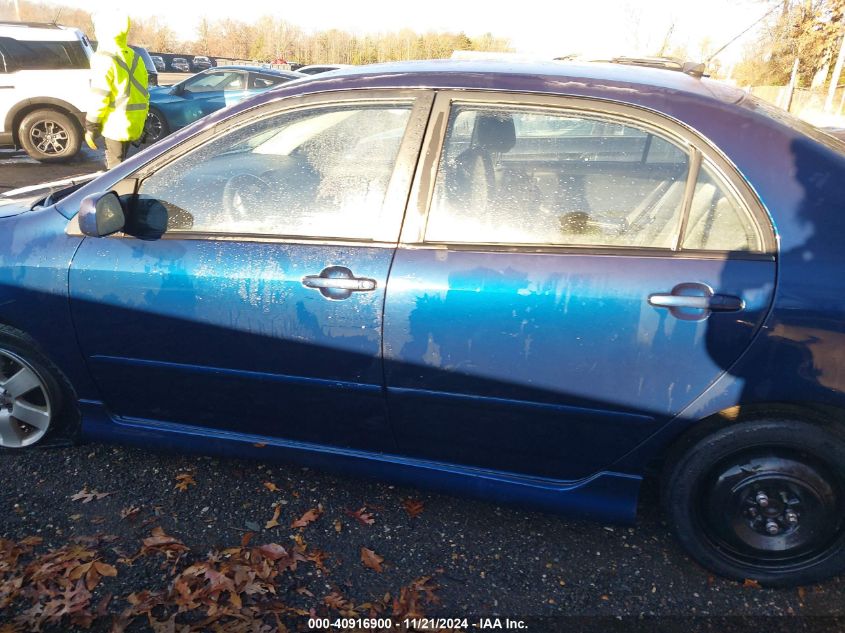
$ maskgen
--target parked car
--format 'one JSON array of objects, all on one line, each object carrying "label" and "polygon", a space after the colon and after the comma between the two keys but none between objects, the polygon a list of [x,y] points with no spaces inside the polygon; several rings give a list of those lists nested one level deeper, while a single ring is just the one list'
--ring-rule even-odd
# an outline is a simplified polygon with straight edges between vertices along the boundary
[{"label": "parked car", "polygon": [[226,66],[203,71],[178,84],[150,91],[150,107],[147,123],[147,141],[154,142],[196,120],[226,106],[239,102],[251,96],[283,83],[308,76],[289,71],[280,71],[250,66]]},{"label": "parked car", "polygon": [[146,68],[148,76],[148,87],[153,87],[158,86],[158,72],[156,64],[145,48],[137,46],[131,45],[129,47],[140,56]]},{"label": "parked car", "polygon": [[0,426],[0,445],[17,450],[78,436],[164,448],[286,459],[610,521],[633,521],[642,477],[659,473],[667,520],[690,555],[717,574],[774,585],[811,584],[845,569],[845,213],[844,144],[731,87],[679,72],[612,64],[525,64],[430,62],[361,67],[271,90],[199,121],[86,184],[35,203],[0,206]]},{"label": "parked car", "polygon": [[349,65],[341,64],[324,64],[320,65],[312,65],[300,66],[295,71],[305,74],[312,75],[331,71],[349,67]]},{"label": "parked car", "polygon": [[90,95],[90,60],[93,50],[87,37],[79,30],[53,24],[18,22],[0,22],[0,145],[23,148],[32,158],[44,162],[59,162],[69,160],[78,153],[83,136],[84,114]]},{"label": "parked car", "polygon": [[171,69],[177,72],[191,72],[190,66],[187,59],[180,57],[176,57],[171,60]]},{"label": "parked car", "polygon": [[164,72],[166,68],[166,65],[162,57],[154,54],[151,58],[154,64],[155,68],[158,72]]},{"label": "parked car", "polygon": [[208,57],[204,56],[196,56],[191,60],[191,65],[194,72],[197,72],[209,69],[213,67],[213,63]]}]

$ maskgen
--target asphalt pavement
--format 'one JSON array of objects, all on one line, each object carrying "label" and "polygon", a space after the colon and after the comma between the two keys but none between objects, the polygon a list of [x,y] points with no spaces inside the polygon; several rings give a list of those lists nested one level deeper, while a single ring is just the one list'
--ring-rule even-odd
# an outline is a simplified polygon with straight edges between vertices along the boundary
[{"label": "asphalt pavement", "polygon": [[[220,560],[220,552],[243,545],[244,540],[301,549],[311,558],[276,579],[275,599],[288,605],[280,621],[292,630],[308,630],[308,616],[392,612],[411,594],[420,596],[416,613],[445,618],[527,618],[528,630],[759,631],[845,630],[845,620],[834,622],[827,617],[845,618],[845,578],[810,587],[777,590],[716,578],[686,557],[663,523],[653,482],[644,487],[636,527],[603,525],[475,500],[345,477],[277,463],[163,453],[94,443],[80,446],[0,454],[0,538],[19,543],[31,536],[43,539],[30,556],[44,555],[81,537],[83,543],[97,542],[98,559],[112,565],[117,575],[102,578],[93,595],[100,607],[91,630],[108,630],[145,590],[162,592],[172,580],[176,563],[155,553],[134,557],[156,526],[185,545],[187,561]],[[102,169],[102,154],[85,151],[77,161],[59,166],[38,164],[17,152],[0,153],[0,186],[7,189]],[[0,562],[0,631],[30,631],[28,627],[3,629],[3,623],[21,622],[29,604],[22,598],[3,607],[4,582],[11,572]],[[135,618],[127,630],[149,630],[170,612],[160,605],[153,615]],[[362,547],[384,560],[373,568],[362,561]],[[290,526],[314,509],[303,528]],[[53,631],[76,630],[65,621]]]}]

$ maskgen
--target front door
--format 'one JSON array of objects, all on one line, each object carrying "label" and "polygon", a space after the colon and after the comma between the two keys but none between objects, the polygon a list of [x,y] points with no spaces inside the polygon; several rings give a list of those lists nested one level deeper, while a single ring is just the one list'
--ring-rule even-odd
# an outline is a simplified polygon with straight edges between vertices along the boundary
[{"label": "front door", "polygon": [[[71,265],[70,284],[72,307],[81,346],[107,407],[116,417],[337,445],[383,450],[390,448],[383,394],[381,346],[382,309],[388,271],[397,240],[411,167],[396,171],[397,157],[420,143],[418,127],[407,124],[419,115],[412,98],[386,98],[345,103],[337,96],[332,103],[286,109],[212,134],[208,141],[164,164],[140,182],[131,235],[85,239]],[[155,211],[166,212],[167,226],[163,235],[149,234]]]},{"label": "front door", "polygon": [[385,317],[385,357],[389,408],[400,451],[417,457],[558,479],[577,480],[609,466],[703,393],[744,351],[762,322],[771,301],[775,277],[771,235],[708,158],[697,150],[686,135],[628,115],[544,105],[538,98],[525,103],[447,102],[440,96],[434,111],[448,121],[444,139],[430,138],[433,160],[434,184],[417,192],[422,215],[410,212],[390,275]]}]

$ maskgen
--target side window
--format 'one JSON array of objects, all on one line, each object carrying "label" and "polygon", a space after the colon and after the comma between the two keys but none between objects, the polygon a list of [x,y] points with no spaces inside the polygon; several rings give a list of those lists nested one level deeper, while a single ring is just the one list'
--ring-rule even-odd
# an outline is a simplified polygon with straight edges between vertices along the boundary
[{"label": "side window", "polygon": [[287,78],[279,76],[253,73],[250,76],[250,89],[256,89],[263,90],[279,84],[287,80]]},{"label": "side window", "polygon": [[245,89],[245,74],[240,72],[216,72],[199,75],[185,83],[184,91],[193,94],[208,92],[216,92],[230,90],[241,90]]},{"label": "side window", "polygon": [[687,151],[647,129],[602,118],[549,110],[456,105],[452,109],[425,234],[426,241],[440,242],[674,248],[680,226],[689,162]]},{"label": "side window", "polygon": [[682,246],[683,249],[762,252],[763,248],[762,238],[755,223],[744,206],[728,188],[722,184],[715,174],[713,167],[705,160],[698,175],[689,216]]},{"label": "side window", "polygon": [[214,139],[163,167],[143,181],[139,190],[140,198],[161,201],[168,212],[167,231],[292,236],[347,239],[396,239],[396,235],[384,236],[392,225],[384,220],[383,203],[411,110],[411,104],[357,105],[318,107],[275,115],[234,130]]},{"label": "side window", "polygon": [[77,40],[71,41],[35,41],[19,40],[4,37],[0,39],[0,44],[5,54],[8,72],[24,70],[88,69],[90,65],[89,59],[81,42]]}]

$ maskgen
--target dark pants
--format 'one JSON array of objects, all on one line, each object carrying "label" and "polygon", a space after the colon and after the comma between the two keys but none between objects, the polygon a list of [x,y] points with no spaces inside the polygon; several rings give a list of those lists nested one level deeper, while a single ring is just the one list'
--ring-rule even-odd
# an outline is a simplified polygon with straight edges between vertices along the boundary
[{"label": "dark pants", "polygon": [[112,169],[122,162],[125,158],[130,143],[105,138],[105,152],[107,169]]}]

